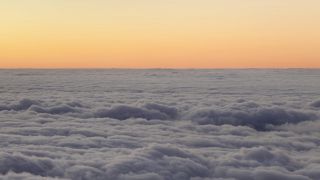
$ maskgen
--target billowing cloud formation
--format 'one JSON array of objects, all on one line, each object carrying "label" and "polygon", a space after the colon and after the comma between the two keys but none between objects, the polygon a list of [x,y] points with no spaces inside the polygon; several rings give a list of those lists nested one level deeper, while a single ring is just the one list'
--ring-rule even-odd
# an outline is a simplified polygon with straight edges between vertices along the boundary
[{"label": "billowing cloud formation", "polygon": [[254,128],[258,130],[266,130],[270,126],[276,126],[289,123],[298,123],[304,121],[310,120],[314,120],[318,118],[316,114],[308,112],[304,112],[292,110],[288,110],[277,107],[273,107],[269,108],[250,108],[246,111],[236,110],[231,110],[223,111],[207,109],[205,110],[200,110],[195,112],[189,116],[189,119],[199,124],[213,124],[218,125],[229,124],[237,126],[241,125],[250,127]]},{"label": "billowing cloud formation", "polygon": [[155,104],[151,104],[150,106],[148,105],[144,108],[135,107],[124,105],[117,106],[110,109],[101,109],[96,112],[95,113],[95,117],[102,118],[106,117],[120,120],[124,120],[132,118],[141,118],[149,120],[152,119],[156,119],[165,120],[170,118],[174,118],[171,116],[173,116],[175,112],[173,108],[171,108]]},{"label": "billowing cloud formation", "polygon": [[0,125],[0,180],[44,179],[69,180],[185,180],[269,180],[320,180],[320,139],[319,135],[320,121],[318,98],[320,72],[312,70],[99,70],[0,70],[0,77]]},{"label": "billowing cloud formation", "polygon": [[205,160],[190,153],[182,150],[176,147],[171,147],[171,145],[156,145],[146,148],[138,149],[127,156],[125,156],[118,160],[113,163],[111,163],[104,167],[106,169],[107,173],[114,176],[113,178],[117,178],[130,175],[131,174],[143,174],[146,172],[152,173],[158,176],[158,179],[187,179],[191,177],[207,177],[210,173]]},{"label": "billowing cloud formation", "polygon": [[149,103],[147,104],[146,104],[142,107],[136,107],[124,105],[117,106],[110,109],[101,109],[94,113],[96,117],[100,118],[107,117],[120,120],[124,120],[132,118],[141,118],[149,120],[153,119],[166,120],[175,118],[178,114],[178,112],[176,108],[158,104],[153,103]]},{"label": "billowing cloud formation", "polygon": [[55,114],[62,114],[75,112],[77,111],[73,108],[69,106],[65,105],[61,106],[59,106],[48,108],[44,108],[37,106],[33,106],[29,109],[33,111],[34,111],[38,113],[42,113]]},{"label": "billowing cloud formation", "polygon": [[318,107],[316,108],[320,107],[320,100],[315,100],[317,101],[313,101],[310,105],[314,107]]},{"label": "billowing cloud formation", "polygon": [[8,105],[0,105],[0,111],[8,110],[9,111],[11,110],[16,111],[25,110],[27,109],[34,104],[39,104],[38,102],[33,100],[27,99],[23,99],[18,102],[19,103]]}]

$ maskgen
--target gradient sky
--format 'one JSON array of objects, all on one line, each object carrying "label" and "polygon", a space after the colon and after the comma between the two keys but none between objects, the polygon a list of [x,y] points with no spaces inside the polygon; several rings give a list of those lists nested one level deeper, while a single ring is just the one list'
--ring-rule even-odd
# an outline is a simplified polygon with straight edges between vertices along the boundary
[{"label": "gradient sky", "polygon": [[0,4],[0,68],[164,68],[245,68],[268,67],[275,68],[298,67],[320,67],[320,0],[315,0],[2,0]]}]

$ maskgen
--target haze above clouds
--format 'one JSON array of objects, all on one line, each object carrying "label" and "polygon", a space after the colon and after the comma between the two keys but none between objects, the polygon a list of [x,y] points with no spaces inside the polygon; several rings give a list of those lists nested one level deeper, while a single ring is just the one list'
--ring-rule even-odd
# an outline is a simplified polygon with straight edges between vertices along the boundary
[{"label": "haze above clouds", "polygon": [[320,101],[320,70],[283,70],[168,70],[162,70],[0,70],[0,179],[63,179],[84,180],[105,179],[132,180],[141,179],[182,180],[187,179],[198,180],[202,179],[231,180],[262,180],[273,179],[313,180],[320,179],[320,123],[319,119]]}]

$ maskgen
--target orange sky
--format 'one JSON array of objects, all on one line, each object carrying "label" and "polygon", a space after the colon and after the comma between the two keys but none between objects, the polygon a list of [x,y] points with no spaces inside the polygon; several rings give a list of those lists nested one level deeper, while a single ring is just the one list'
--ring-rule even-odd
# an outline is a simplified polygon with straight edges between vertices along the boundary
[{"label": "orange sky", "polygon": [[163,0],[159,1],[143,0],[13,0],[0,2],[0,68],[246,68],[267,67],[276,68],[299,67],[320,67],[320,0],[192,0]]}]

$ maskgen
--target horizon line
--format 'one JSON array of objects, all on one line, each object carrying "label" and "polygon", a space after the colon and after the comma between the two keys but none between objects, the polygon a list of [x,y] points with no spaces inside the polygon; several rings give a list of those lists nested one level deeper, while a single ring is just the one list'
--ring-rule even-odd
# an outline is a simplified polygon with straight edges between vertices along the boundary
[{"label": "horizon line", "polygon": [[111,67],[87,67],[89,68],[81,67],[51,67],[24,67],[18,68],[4,67],[6,68],[0,67],[0,70],[288,70],[292,69],[292,70],[296,69],[307,70],[320,70],[320,67],[236,67],[216,68],[169,68],[171,67],[165,68],[158,67],[154,68],[131,68]]}]

